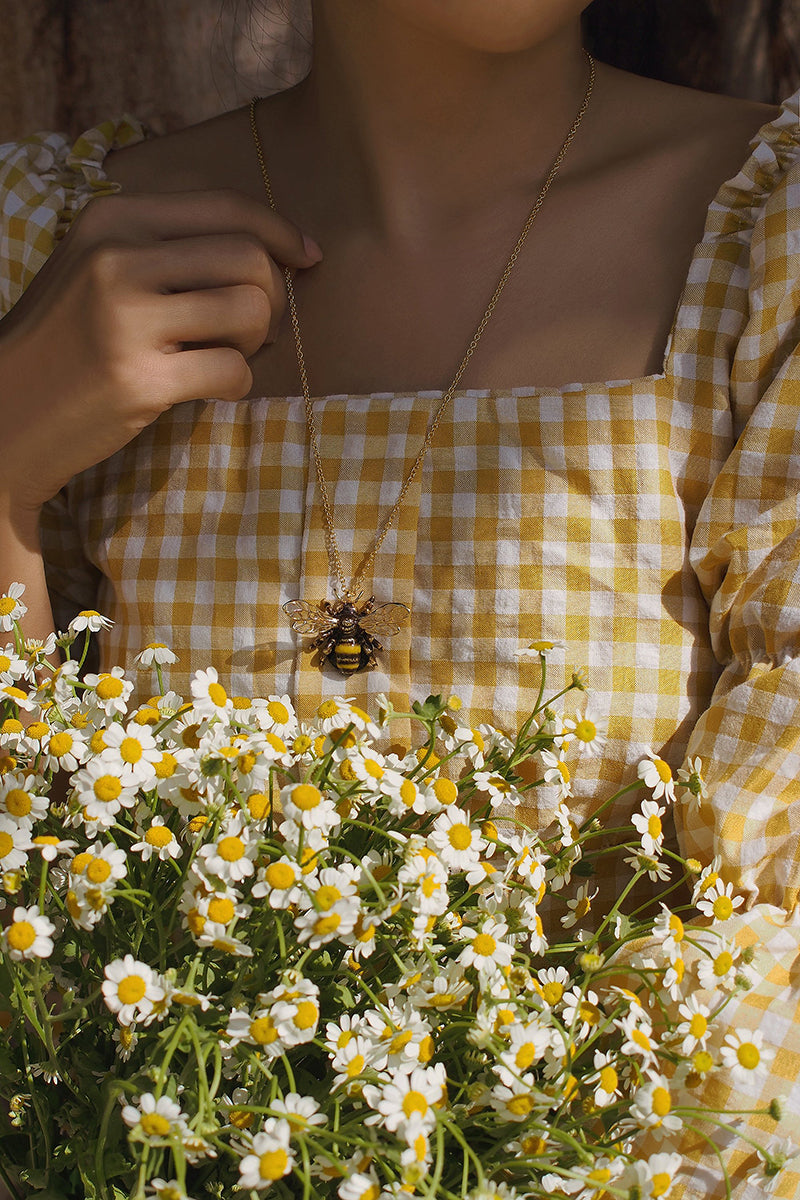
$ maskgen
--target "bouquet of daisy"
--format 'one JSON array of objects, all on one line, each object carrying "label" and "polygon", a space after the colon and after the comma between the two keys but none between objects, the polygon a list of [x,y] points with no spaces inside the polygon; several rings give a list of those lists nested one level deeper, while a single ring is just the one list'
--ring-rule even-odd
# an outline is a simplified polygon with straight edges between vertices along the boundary
[{"label": "bouquet of daisy", "polygon": [[[599,817],[577,826],[568,813],[569,754],[599,737],[591,720],[567,720],[545,691],[546,642],[530,647],[541,675],[540,701],[515,737],[462,722],[458,699],[433,696],[412,707],[419,738],[402,758],[379,748],[395,714],[387,701],[372,718],[347,699],[327,700],[308,724],[299,720],[288,697],[231,698],[213,669],[196,671],[188,699],[164,690],[161,669],[171,651],[152,644],[138,656],[137,667],[152,669],[158,686],[147,704],[130,704],[134,684],[122,669],[81,674],[89,638],[106,619],[83,612],[58,639],[66,661],[50,665],[56,646],[24,639],[22,589],[14,584],[0,600],[0,626],[9,636],[0,658],[0,864],[4,902],[0,949],[0,1172],[12,1196],[57,1200],[204,1200],[234,1195],[375,1200],[414,1196],[458,1200],[514,1200],[542,1196],[668,1196],[683,1161],[671,1147],[681,1131],[730,1119],[703,1106],[695,1091],[721,1066],[752,1077],[770,1057],[757,1032],[720,1032],[720,1015],[736,989],[747,986],[748,959],[725,935],[725,922],[741,901],[710,865],[684,860],[665,848],[661,819],[678,786],[702,794],[701,764],[695,762],[674,781],[665,762],[651,754],[633,784],[648,796],[619,837],[631,882],[601,916],[591,906],[610,846]],[[624,909],[641,879],[687,886],[687,904],[662,905],[649,920]],[[551,789],[555,821],[543,837],[515,816],[533,787]],[[766,1176],[780,1170],[780,1151],[761,1149]]]}]

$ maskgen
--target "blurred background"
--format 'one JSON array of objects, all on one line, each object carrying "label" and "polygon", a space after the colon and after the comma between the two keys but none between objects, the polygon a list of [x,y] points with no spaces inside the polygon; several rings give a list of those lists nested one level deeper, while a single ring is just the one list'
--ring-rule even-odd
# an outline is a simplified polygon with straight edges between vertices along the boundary
[{"label": "blurred background", "polygon": [[[308,70],[311,24],[308,0],[0,0],[0,142],[52,128],[76,136],[99,120],[129,111],[160,134],[197,122],[298,81]],[[638,73],[705,90],[776,103],[800,87],[800,0],[594,0],[584,16],[585,45],[601,60]]]}]

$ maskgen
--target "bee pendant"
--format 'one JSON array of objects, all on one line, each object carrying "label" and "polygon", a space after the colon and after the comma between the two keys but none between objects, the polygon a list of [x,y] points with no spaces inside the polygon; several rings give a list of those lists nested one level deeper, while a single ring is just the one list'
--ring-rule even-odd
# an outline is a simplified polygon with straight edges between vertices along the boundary
[{"label": "bee pendant", "polygon": [[358,603],[345,600],[323,601],[315,607],[302,600],[292,600],[283,605],[283,610],[291,619],[292,629],[297,633],[316,636],[311,649],[319,649],[322,660],[327,661],[343,675],[350,675],[360,670],[378,665],[375,654],[383,648],[377,636],[389,637],[397,633],[402,622],[409,616],[410,610],[401,603],[387,603],[375,606],[373,596],[359,608]]}]

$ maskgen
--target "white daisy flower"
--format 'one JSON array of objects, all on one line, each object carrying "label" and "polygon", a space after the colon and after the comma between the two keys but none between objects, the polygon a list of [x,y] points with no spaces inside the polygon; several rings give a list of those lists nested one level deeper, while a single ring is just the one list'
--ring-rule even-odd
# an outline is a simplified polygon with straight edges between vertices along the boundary
[{"label": "white daisy flower", "polygon": [[117,1044],[116,1055],[121,1061],[125,1062],[129,1060],[139,1040],[139,1036],[136,1032],[134,1026],[117,1026],[114,1030],[111,1040]]},{"label": "white daisy flower", "polygon": [[25,585],[18,582],[12,582],[6,593],[0,595],[0,630],[7,632],[13,630],[15,622],[21,621],[27,611],[27,606],[19,599],[25,593]]},{"label": "white daisy flower", "polygon": [[249,1152],[239,1161],[239,1188],[243,1190],[249,1189],[264,1190],[277,1180],[289,1174],[295,1166],[295,1158],[290,1146],[291,1128],[287,1120],[279,1118],[267,1118],[262,1131],[253,1136],[248,1145]]},{"label": "white daisy flower", "polygon": [[165,1096],[156,1099],[152,1093],[142,1093],[135,1105],[123,1105],[121,1116],[132,1131],[132,1138],[157,1146],[167,1145],[172,1134],[177,1132],[181,1137],[189,1132],[186,1116],[175,1101]]},{"label": "white daisy flower", "polygon": [[124,850],[111,844],[96,842],[71,861],[70,868],[73,881],[77,879],[87,886],[111,889],[118,880],[127,877],[127,856]]},{"label": "white daisy flower", "polygon": [[635,871],[645,871],[649,879],[653,881],[664,881],[670,878],[672,873],[670,865],[665,861],[647,854],[643,850],[639,851],[625,857],[624,862]]},{"label": "white daisy flower", "polygon": [[15,871],[22,867],[27,861],[28,857],[27,851],[32,848],[28,823],[20,823],[5,814],[0,813],[0,871],[4,872]]},{"label": "white daisy flower", "polygon": [[672,1152],[652,1154],[646,1160],[639,1158],[629,1166],[631,1178],[630,1182],[637,1185],[643,1200],[657,1197],[666,1200],[682,1167],[683,1161],[680,1154]]},{"label": "white daisy flower", "polygon": [[523,796],[513,785],[501,775],[487,771],[476,771],[473,777],[473,781],[478,791],[488,796],[491,808],[510,807],[516,808],[522,801]]},{"label": "white daisy flower", "polygon": [[417,1118],[427,1130],[436,1124],[435,1106],[441,1102],[445,1093],[446,1077],[444,1064],[439,1063],[432,1067],[418,1067],[407,1073],[396,1074],[391,1081],[382,1086],[366,1085],[363,1090],[364,1101],[375,1111],[365,1118],[365,1124],[379,1124],[390,1132],[397,1132],[401,1138],[412,1115],[417,1113]]},{"label": "white daisy flower", "polygon": [[35,958],[46,958],[51,955],[54,947],[52,936],[55,931],[55,925],[45,916],[40,914],[38,904],[27,908],[19,906],[14,909],[11,922],[2,932],[1,939],[6,953],[15,961],[29,960]]},{"label": "white daisy flower", "polygon": [[89,752],[86,735],[73,727],[51,731],[49,739],[43,746],[39,763],[40,769],[61,770],[71,773],[87,759]]},{"label": "white daisy flower", "polygon": [[453,804],[447,808],[435,819],[432,832],[428,835],[427,843],[444,863],[454,871],[462,871],[471,869],[477,865],[481,853],[486,849],[487,843],[480,833],[480,829],[471,826],[468,815]]},{"label": "white daisy flower", "polygon": [[563,999],[563,1023],[566,1028],[575,1030],[575,1036],[582,1041],[601,1021],[603,1014],[599,1004],[599,997],[592,989],[583,990],[576,986],[565,993]]},{"label": "white daisy flower", "polygon": [[9,642],[0,652],[0,683],[11,684],[24,677],[26,665],[23,659],[19,657],[13,644]]},{"label": "white daisy flower", "polygon": [[280,801],[282,810],[287,818],[306,830],[319,829],[326,833],[341,823],[341,817],[333,800],[323,794],[311,783],[291,783],[280,790]]},{"label": "white daisy flower", "polygon": [[319,1111],[319,1102],[312,1097],[304,1096],[290,1091],[281,1098],[270,1101],[270,1110],[286,1120],[294,1132],[300,1132],[306,1129],[326,1124],[328,1119],[326,1115]]},{"label": "white daisy flower", "polygon": [[96,633],[103,629],[109,629],[114,625],[113,621],[94,610],[82,610],[70,622],[68,628],[69,633],[74,635],[82,631],[87,630],[92,633]]},{"label": "white daisy flower", "polygon": [[160,761],[163,753],[159,748],[150,729],[144,726],[131,722],[126,725],[114,721],[103,733],[104,748],[100,756],[101,761],[107,764],[107,769],[118,774],[124,784],[132,783],[143,786],[149,786],[155,778],[155,763]]},{"label": "white daisy flower", "polygon": [[703,800],[707,798],[708,790],[702,774],[702,760],[698,757],[687,760],[687,766],[678,770],[677,782],[688,791],[691,797],[690,808],[701,808]]},{"label": "white daisy flower", "polygon": [[741,952],[739,947],[723,938],[709,942],[703,938],[703,942],[709,954],[699,956],[696,962],[696,971],[701,987],[707,990],[714,990],[718,988],[732,988],[735,984],[739,958]]},{"label": "white daisy flower", "polygon": [[154,853],[162,861],[179,858],[183,851],[174,834],[166,825],[163,817],[155,815],[143,834],[142,840],[131,845],[130,850],[139,853],[143,861],[148,862]]},{"label": "white daisy flower", "polygon": [[[32,839],[32,849],[38,849],[46,862],[53,862],[59,854],[72,855],[79,844],[75,840],[67,839],[62,839],[54,835],[35,835]],[[55,868],[51,875],[56,876]]]},{"label": "white daisy flower", "polygon": [[72,776],[72,782],[75,793],[87,816],[93,820],[100,822],[103,828],[113,825],[116,815],[122,807],[131,808],[136,801],[136,784],[132,781],[125,783],[114,773],[110,770],[107,762],[99,757],[90,761]]},{"label": "white daisy flower", "polygon": [[539,659],[554,651],[562,651],[566,649],[565,644],[561,641],[542,639],[537,639],[523,648],[514,651],[514,655],[519,659]]},{"label": "white daisy flower", "polygon": [[674,781],[671,770],[668,764],[651,750],[638,766],[638,775],[645,785],[651,792],[655,801],[663,797],[669,804],[675,801]]},{"label": "white daisy flower", "polygon": [[116,665],[111,671],[98,674],[87,673],[84,677],[84,682],[92,690],[85,693],[83,703],[88,706],[95,704],[109,717],[116,715],[125,715],[127,711],[127,702],[133,689],[133,682],[127,679],[122,668]]},{"label": "white daisy flower", "polygon": [[775,1055],[775,1049],[763,1044],[763,1033],[759,1030],[751,1030],[739,1028],[726,1035],[724,1043],[720,1049],[723,1066],[729,1070],[734,1081],[742,1085],[753,1079],[760,1079]]},{"label": "white daisy flower", "polygon": [[298,904],[303,894],[303,889],[301,884],[302,874],[300,866],[290,856],[284,856],[258,869],[256,880],[251,889],[251,894],[256,898],[266,897],[270,907],[277,909],[287,909],[291,906]]},{"label": "white daisy flower", "polygon": [[682,1119],[672,1112],[672,1097],[667,1079],[653,1071],[648,1071],[648,1082],[636,1090],[630,1110],[632,1117],[640,1128],[645,1128],[659,1137],[669,1133],[674,1133],[682,1127]]},{"label": "white daisy flower", "polygon": [[656,1063],[657,1059],[658,1044],[653,1035],[652,1025],[637,1001],[623,1017],[614,1019],[614,1025],[624,1034],[625,1040],[621,1047],[620,1053],[624,1055],[634,1055],[640,1058],[645,1068]]},{"label": "white daisy flower", "polygon": [[356,1033],[345,1041],[340,1038],[335,1050],[331,1050],[331,1067],[334,1074],[334,1088],[342,1087],[349,1094],[355,1094],[361,1091],[363,1075],[371,1065],[373,1045],[370,1039],[360,1033]]},{"label": "white daisy flower", "polygon": [[226,720],[232,711],[232,703],[223,686],[219,683],[218,674],[215,668],[211,667],[206,670],[199,670],[194,673],[190,686],[193,699],[193,707],[196,714],[208,718],[216,716]]},{"label": "white daisy flower", "polygon": [[665,807],[659,805],[653,800],[647,800],[642,803],[640,813],[634,813],[631,817],[631,822],[641,836],[641,844],[646,854],[656,856],[660,853],[663,845],[663,827],[661,819],[666,811]]},{"label": "white daisy flower", "polygon": [[490,971],[494,966],[504,967],[509,965],[513,959],[514,947],[510,942],[503,940],[509,931],[508,924],[490,917],[482,922],[479,928],[461,928],[460,937],[469,943],[456,959],[465,968],[472,966],[479,971]]},{"label": "white daisy flower", "polygon": [[157,642],[151,642],[134,658],[134,665],[145,669],[153,666],[171,665],[178,662],[178,658],[174,653],[165,643]]},{"label": "white daisy flower", "polygon": [[219,832],[216,841],[201,846],[197,853],[207,872],[227,882],[238,882],[253,874],[255,870],[254,861],[258,853],[258,840],[241,814],[225,822]]},{"label": "white daisy flower", "polygon": [[692,1053],[698,1048],[705,1049],[707,1040],[711,1033],[710,1020],[710,1009],[699,1001],[695,996],[691,994],[686,1001],[679,1006],[679,1014],[683,1019],[675,1031],[676,1036],[683,1039],[680,1050],[681,1055],[687,1056]]},{"label": "white daisy flower", "polygon": [[344,1179],[338,1186],[337,1193],[340,1200],[377,1200],[383,1194],[379,1180],[373,1171],[369,1170],[368,1172],[357,1172]]},{"label": "white daisy flower", "polygon": [[739,908],[744,902],[744,897],[740,895],[734,897],[731,883],[724,884],[718,879],[714,885],[704,891],[702,897],[697,900],[697,907],[700,912],[718,922],[725,922],[733,916],[735,909]]},{"label": "white daisy flower", "polygon": [[661,943],[666,954],[671,958],[680,955],[685,936],[684,924],[680,917],[674,913],[662,902],[660,906],[662,910],[653,923],[653,937]]},{"label": "white daisy flower", "polygon": [[560,799],[565,799],[572,794],[571,774],[569,768],[564,760],[549,750],[542,750],[539,755],[544,771],[543,776],[545,784],[558,789]]},{"label": "white daisy flower", "polygon": [[611,1054],[596,1050],[593,1057],[594,1071],[586,1078],[586,1082],[594,1085],[594,1103],[600,1108],[605,1107],[620,1095],[620,1081],[616,1062]]},{"label": "white daisy flower", "polygon": [[44,784],[40,775],[28,775],[19,771],[10,771],[0,777],[0,815],[5,815],[19,825],[31,829],[34,822],[44,819],[49,809],[49,798],[45,795],[40,795],[34,790]]},{"label": "white daisy flower", "polygon": [[131,1026],[135,1020],[148,1017],[156,1005],[164,999],[165,991],[153,970],[146,964],[138,961],[129,953],[121,959],[115,959],[104,968],[105,981],[102,985],[102,993],[107,1007],[116,1014],[120,1025]]},{"label": "white daisy flower", "polygon": [[564,724],[565,731],[571,735],[570,739],[579,754],[591,757],[599,755],[605,748],[607,744],[607,726],[605,718],[597,711],[596,704],[590,701],[583,715],[565,719]]},{"label": "white daisy flower", "polygon": [[571,911],[560,918],[563,928],[572,928],[588,914],[591,909],[591,903],[598,893],[598,888],[591,889],[588,883],[579,887],[574,898],[567,900],[567,906]]}]

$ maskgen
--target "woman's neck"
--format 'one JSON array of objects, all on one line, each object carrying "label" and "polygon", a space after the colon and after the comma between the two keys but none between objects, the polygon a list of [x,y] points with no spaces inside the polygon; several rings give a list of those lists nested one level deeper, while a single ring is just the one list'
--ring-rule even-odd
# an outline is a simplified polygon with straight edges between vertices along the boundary
[{"label": "woman's neck", "polygon": [[359,0],[322,0],[314,10],[314,47],[312,69],[304,81],[285,94],[287,119],[297,155],[303,155],[307,180],[324,182],[328,218],[345,227],[360,227],[397,242],[419,243],[490,204],[500,182],[505,189],[516,181],[532,193],[545,175],[579,108],[587,83],[587,64],[581,48],[579,22],[573,19],[543,41],[523,50],[496,52],[475,49],[418,28],[383,5]]}]

